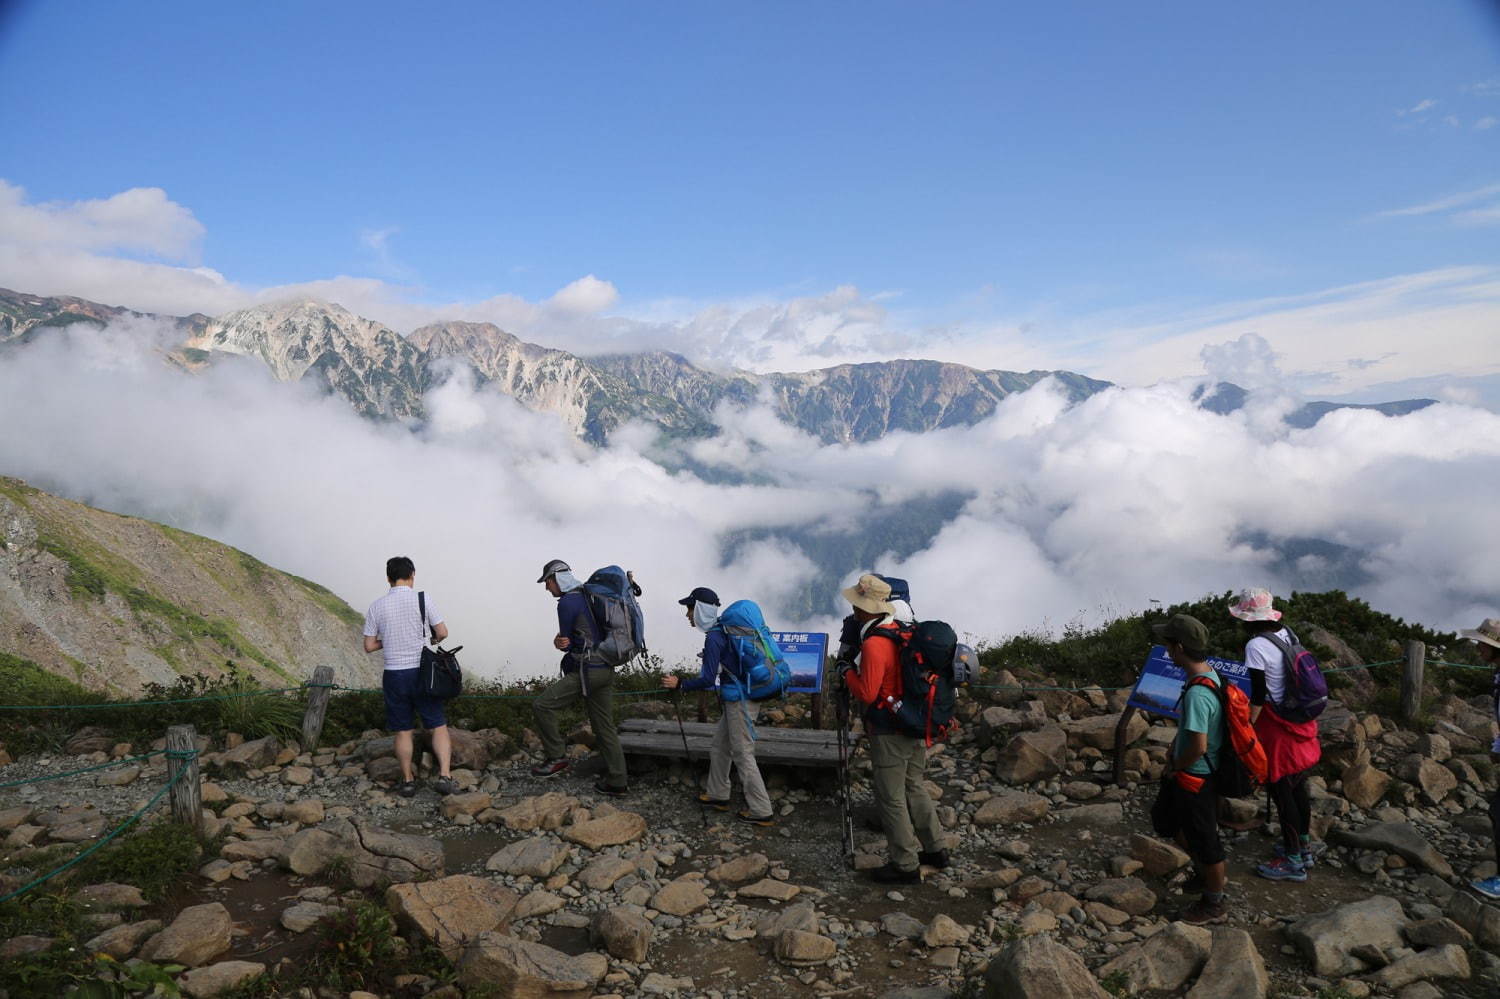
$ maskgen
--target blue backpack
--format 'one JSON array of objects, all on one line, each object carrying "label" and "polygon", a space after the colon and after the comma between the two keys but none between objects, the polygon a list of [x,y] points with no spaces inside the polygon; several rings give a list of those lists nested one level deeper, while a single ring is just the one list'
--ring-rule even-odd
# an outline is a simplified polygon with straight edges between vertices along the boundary
[{"label": "blue backpack", "polygon": [[791,671],[767,629],[760,608],[753,601],[741,600],[732,603],[721,612],[716,626],[722,629],[730,641],[734,662],[720,664],[725,679],[721,686],[721,694],[726,701],[762,701],[784,695],[791,682]]},{"label": "blue backpack", "polygon": [[598,639],[589,656],[595,661],[613,668],[623,665],[645,650],[644,618],[625,570],[611,564],[594,572],[583,585]]}]

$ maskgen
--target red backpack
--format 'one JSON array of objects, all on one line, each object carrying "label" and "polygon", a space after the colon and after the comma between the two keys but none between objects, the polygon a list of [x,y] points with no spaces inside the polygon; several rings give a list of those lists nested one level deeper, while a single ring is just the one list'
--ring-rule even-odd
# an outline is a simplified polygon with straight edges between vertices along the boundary
[{"label": "red backpack", "polygon": [[1243,797],[1253,792],[1257,786],[1266,783],[1269,771],[1267,755],[1250,720],[1250,706],[1248,698],[1240,688],[1219,678],[1217,685],[1207,675],[1196,675],[1189,680],[1188,687],[1202,685],[1214,690],[1219,700],[1226,730],[1228,753],[1221,752],[1219,765],[1213,772],[1216,778],[1218,795],[1228,797]]}]

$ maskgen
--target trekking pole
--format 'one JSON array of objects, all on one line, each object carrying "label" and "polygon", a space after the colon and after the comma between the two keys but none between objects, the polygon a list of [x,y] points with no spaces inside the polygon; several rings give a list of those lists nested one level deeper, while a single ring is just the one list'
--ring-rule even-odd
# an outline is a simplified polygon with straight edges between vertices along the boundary
[{"label": "trekking pole", "polygon": [[[680,686],[673,689],[673,701],[675,714],[684,748],[686,765],[691,773],[691,753],[685,731],[681,710],[681,691]],[[707,813],[700,807],[700,812],[703,826],[706,830],[709,825]]]},{"label": "trekking pole", "polygon": [[845,864],[852,864],[854,851],[852,801],[852,791],[849,762],[850,756],[850,705],[848,688],[842,684],[838,693],[836,713],[838,728],[837,734],[839,773],[839,788],[841,851]]}]

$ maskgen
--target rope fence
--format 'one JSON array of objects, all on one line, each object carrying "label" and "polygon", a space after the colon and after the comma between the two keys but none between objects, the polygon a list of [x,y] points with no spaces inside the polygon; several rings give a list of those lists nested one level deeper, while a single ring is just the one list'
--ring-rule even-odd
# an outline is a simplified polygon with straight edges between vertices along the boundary
[{"label": "rope fence", "polygon": [[[0,905],[8,902],[68,871],[115,839],[158,805],[193,770],[183,765],[170,778],[145,804],[107,834],[55,869],[0,897]],[[195,759],[197,754],[193,751],[161,750],[134,759],[144,759],[161,755],[184,761]],[[61,778],[72,774],[59,774],[0,786],[7,787]],[[104,766],[112,766],[132,761],[127,759],[113,762]],[[93,767],[86,770],[97,770],[103,767]]]}]

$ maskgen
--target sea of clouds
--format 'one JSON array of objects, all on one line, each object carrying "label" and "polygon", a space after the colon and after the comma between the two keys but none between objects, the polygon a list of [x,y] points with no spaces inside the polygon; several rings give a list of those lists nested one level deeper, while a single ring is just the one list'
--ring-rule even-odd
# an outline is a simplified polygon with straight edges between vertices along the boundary
[{"label": "sea of clouds", "polygon": [[[1280,417],[1301,401],[1279,392],[1265,345],[1244,339],[1204,352],[1205,367],[1247,371],[1259,386],[1242,412],[1215,416],[1192,403],[1201,378],[1110,390],[1071,407],[1049,381],[1008,400],[976,426],[827,446],[760,409],[719,408],[719,434],[704,441],[664,442],[645,426],[626,427],[602,450],[580,444],[551,416],[529,412],[504,395],[480,390],[462,366],[428,396],[429,422],[417,429],[362,420],[341,400],[273,381],[258,363],[238,358],[190,376],[163,362],[168,332],[145,321],[47,332],[0,356],[0,470],[74,499],[207,535],[332,588],[359,610],[384,591],[383,566],[388,555],[408,554],[474,672],[517,679],[556,668],[554,603],[534,581],[543,562],[561,556],[583,572],[610,562],[632,568],[644,586],[649,644],[670,662],[688,661],[700,645],[675,600],[697,584],[760,601],[774,627],[831,631],[844,609],[831,585],[805,621],[783,616],[825,572],[778,531],[858,532],[873,515],[934,494],[962,493],[962,507],[919,552],[876,559],[872,569],[909,578],[918,610],[982,641],[1061,627],[1250,584],[1283,591],[1342,583],[1383,611],[1450,629],[1500,613],[1500,562],[1491,555],[1500,524],[1500,414],[1446,402],[1400,418],[1336,411],[1308,430],[1289,429]],[[766,533],[723,563],[725,534],[747,529]]]}]

